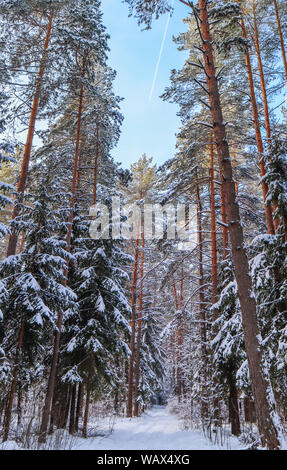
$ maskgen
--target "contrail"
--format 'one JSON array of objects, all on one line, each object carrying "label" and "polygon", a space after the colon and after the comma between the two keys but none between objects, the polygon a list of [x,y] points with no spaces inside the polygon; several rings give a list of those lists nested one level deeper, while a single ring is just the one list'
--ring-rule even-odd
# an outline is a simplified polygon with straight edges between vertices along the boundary
[{"label": "contrail", "polygon": [[[149,96],[149,102],[151,101],[155,85],[159,69],[159,67],[166,39],[168,29],[171,16],[171,10],[168,14],[162,41],[159,54],[158,59],[155,70],[153,78],[153,80]],[[172,2],[172,8],[174,4],[174,0]]]}]

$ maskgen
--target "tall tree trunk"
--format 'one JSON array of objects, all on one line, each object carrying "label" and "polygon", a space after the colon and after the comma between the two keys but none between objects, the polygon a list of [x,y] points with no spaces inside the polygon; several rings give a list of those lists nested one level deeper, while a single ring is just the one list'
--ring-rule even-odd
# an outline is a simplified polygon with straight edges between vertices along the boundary
[{"label": "tall tree trunk", "polygon": [[20,384],[18,385],[17,402],[17,436],[19,436],[21,435],[21,431],[23,412],[23,391]]},{"label": "tall tree trunk", "polygon": [[220,176],[221,181],[220,188],[221,205],[220,203],[222,226],[222,236],[223,254],[223,258],[226,259],[228,255],[228,232],[227,219],[226,200],[226,196],[223,190],[223,182],[224,184],[222,173]]},{"label": "tall tree trunk", "polygon": [[[40,63],[32,106],[28,131],[26,142],[24,150],[20,177],[17,186],[17,194],[12,213],[12,221],[19,215],[19,204],[22,203],[27,181],[29,165],[32,147],[36,121],[41,93],[41,89],[44,73],[47,50],[50,42],[53,19],[53,10],[51,10],[47,27],[46,37],[45,39],[42,57]],[[18,236],[14,230],[10,235],[8,245],[7,256],[15,255],[16,251]]]},{"label": "tall tree trunk", "polygon": [[[178,317],[177,328],[177,389],[178,401],[180,402],[182,398],[184,391],[183,371],[182,368],[182,352],[184,328],[183,313],[182,311]],[[183,303],[183,282],[184,276],[183,259],[182,257],[181,268],[181,272],[180,285],[178,301],[177,310],[181,310]]]},{"label": "tall tree trunk", "polygon": [[19,333],[15,356],[14,365],[13,376],[8,398],[4,419],[3,442],[7,441],[8,439],[11,421],[12,409],[16,387],[17,385],[18,372],[21,354],[23,341],[24,336],[25,324],[24,320],[22,320]]},{"label": "tall tree trunk", "polygon": [[[46,439],[48,425],[50,412],[55,386],[56,372],[59,352],[63,313],[59,311],[57,321],[57,330],[55,334],[53,350],[53,354],[45,401],[43,410],[41,426],[40,430],[39,443],[45,443]],[[75,199],[77,182],[79,155],[79,149],[81,132],[81,128],[83,105],[83,87],[80,88],[77,123],[76,142],[74,160],[72,184],[71,188],[70,209],[68,222],[67,243],[67,251],[70,252],[71,246],[72,224],[73,220]],[[62,283],[65,288],[67,286],[68,268],[68,260],[66,260],[66,265],[64,273],[64,279]],[[83,67],[82,76],[85,76],[85,59],[83,62]]]},{"label": "tall tree trunk", "polygon": [[[173,383],[175,383],[176,377],[176,364],[175,345],[175,333],[174,331],[171,335],[170,340],[171,357],[172,363],[172,373]],[[172,274],[172,284],[174,296],[175,304],[176,311],[178,311],[179,306],[178,305],[178,300],[176,284],[174,274]],[[178,390],[178,386],[176,383],[176,391]]]},{"label": "tall tree trunk", "polygon": [[207,353],[206,342],[207,338],[206,331],[206,322],[205,303],[204,284],[203,261],[203,248],[202,225],[202,207],[200,195],[199,180],[198,175],[198,171],[196,168],[196,191],[197,213],[197,234],[198,256],[198,262],[199,266],[198,273],[199,301],[200,328],[201,350],[202,369],[201,370],[201,410],[202,420],[204,421],[208,414],[207,399],[206,387],[207,357]]},{"label": "tall tree trunk", "polygon": [[[172,363],[172,371],[173,379],[176,380],[176,392],[179,402],[181,397],[181,374],[182,376],[181,367],[181,361],[180,338],[180,327],[181,329],[180,321],[179,317],[177,323],[177,328],[175,333],[171,335],[171,341]],[[176,312],[180,309],[180,293],[178,298],[177,288],[175,279],[174,274],[172,274],[172,284],[174,296]],[[175,355],[175,348],[177,353]],[[176,342],[176,349],[175,347],[175,341]]]},{"label": "tall tree trunk", "polygon": [[245,397],[244,400],[244,410],[245,422],[254,423],[256,422],[256,418],[254,402],[252,401],[251,401],[249,397]]},{"label": "tall tree trunk", "polygon": [[[245,58],[247,70],[249,86],[252,108],[254,124],[257,145],[259,161],[260,173],[262,179],[266,173],[265,163],[263,157],[264,150],[260,126],[260,124],[257,103],[255,93],[253,75],[250,56],[248,48],[246,46],[245,51]],[[273,220],[272,207],[266,204],[266,198],[268,190],[268,186],[266,182],[262,181],[261,183],[262,189],[266,220],[269,235],[270,234],[274,234],[274,227]],[[247,35],[244,21],[242,15],[241,22],[242,35],[244,39],[247,39]]]},{"label": "tall tree trunk", "polygon": [[207,0],[199,0],[199,11],[200,21],[199,26],[202,39],[202,46],[205,66],[206,78],[209,100],[213,122],[215,139],[218,151],[219,165],[223,180],[223,192],[226,197],[227,206],[226,206],[236,280],[237,280],[239,298],[241,307],[244,336],[246,350],[250,372],[259,430],[263,445],[271,449],[280,449],[277,429],[273,420],[275,405],[272,398],[270,381],[265,369],[258,325],[256,305],[252,288],[252,282],[249,272],[248,259],[244,245],[243,230],[241,224],[238,202],[236,197],[235,186],[233,179],[231,161],[223,117],[215,66],[213,59],[213,49],[207,7]]},{"label": "tall tree trunk", "polygon": [[70,408],[71,404],[72,394],[72,386],[69,384],[64,386],[64,392],[66,397],[66,401],[65,398],[63,401],[63,396],[61,393],[60,398],[60,418],[58,426],[61,429],[66,429],[68,422]]},{"label": "tall tree trunk", "polygon": [[[215,324],[218,317],[218,310],[214,308],[214,304],[216,304],[218,300],[218,277],[217,254],[217,246],[216,223],[216,215],[215,194],[214,171],[214,153],[213,142],[210,145],[210,197],[211,231],[211,245],[212,267],[212,290],[211,301],[213,306],[212,315],[212,336],[215,337],[218,331],[218,329]],[[213,381],[214,393],[214,408],[213,417],[215,426],[219,424],[220,410],[219,399],[217,389],[218,387],[216,377]]]},{"label": "tall tree trunk", "polygon": [[[213,143],[210,146],[210,198],[211,220],[211,241],[212,263],[212,304],[216,303],[218,299],[218,282],[217,259],[217,247],[216,224],[216,218],[215,195],[214,172],[214,156]],[[212,318],[213,322],[217,319],[217,311],[213,309],[213,314]]]},{"label": "tall tree trunk", "polygon": [[72,385],[71,388],[71,401],[70,408],[69,427],[69,432],[70,434],[74,434],[75,432],[75,421],[76,403],[76,385]]},{"label": "tall tree trunk", "polygon": [[262,60],[259,39],[259,35],[256,15],[255,4],[255,0],[252,0],[252,7],[254,26],[254,39],[256,52],[257,56],[258,68],[259,72],[261,89],[262,93],[262,97],[264,109],[265,127],[266,131],[266,135],[268,143],[271,141],[271,129],[270,124],[269,111],[266,86]]},{"label": "tall tree trunk", "polygon": [[177,330],[176,334],[177,344],[177,356],[176,363],[177,361],[176,376],[176,382],[177,380],[176,389],[179,403],[181,401],[182,395],[182,352],[181,343],[182,323],[181,325],[182,321],[181,315],[180,315],[177,320]]},{"label": "tall tree trunk", "polygon": [[231,373],[229,383],[229,409],[230,415],[231,429],[231,433],[236,436],[239,436],[241,432],[240,425],[240,419],[238,401],[238,393],[236,385],[235,375],[235,371],[231,371]]},{"label": "tall tree trunk", "polygon": [[89,366],[87,383],[86,388],[86,400],[84,413],[83,428],[83,437],[87,439],[87,430],[88,420],[89,410],[91,391],[91,386],[93,370],[93,355],[94,354],[90,353],[89,360]]},{"label": "tall tree trunk", "polygon": [[99,129],[97,124],[96,131],[96,148],[94,164],[94,187],[93,198],[94,204],[96,204],[97,196],[97,182],[98,170],[99,152]]},{"label": "tall tree trunk", "polygon": [[56,382],[54,395],[51,407],[50,419],[49,430],[49,434],[53,434],[54,426],[58,427],[59,421],[60,423],[61,409],[61,405],[60,401],[66,401],[65,398],[64,394],[59,392],[60,385],[58,379]]},{"label": "tall tree trunk", "polygon": [[286,85],[287,83],[287,61],[285,48],[282,30],[280,17],[279,15],[279,11],[278,7],[277,0],[273,0],[276,16],[277,23],[279,36],[280,40],[282,55],[283,60],[284,68],[286,79]]},{"label": "tall tree trunk", "polygon": [[136,241],[133,274],[131,290],[131,306],[132,312],[131,325],[131,329],[130,350],[131,352],[129,360],[128,379],[127,409],[126,410],[127,417],[132,417],[133,395],[133,384],[134,370],[135,348],[135,338],[136,316],[136,293],[138,273],[139,249],[139,236],[137,235]]},{"label": "tall tree trunk", "polygon": [[137,334],[136,354],[135,361],[135,378],[134,411],[134,416],[138,417],[139,415],[138,389],[140,377],[140,366],[141,344],[142,321],[143,307],[143,285],[144,263],[144,254],[145,244],[144,227],[142,233],[142,246],[140,266],[140,280],[139,303],[138,321]]},{"label": "tall tree trunk", "polygon": [[175,279],[174,274],[172,274],[172,284],[174,296],[175,302],[176,311],[177,309],[178,311],[179,307],[177,293],[177,291]]},{"label": "tall tree trunk", "polygon": [[235,191],[237,196],[239,195],[238,179],[237,168],[237,163],[236,150],[234,141],[232,141],[232,149],[231,147],[232,152],[231,153],[233,165],[233,170],[235,187]]},{"label": "tall tree trunk", "polygon": [[82,413],[83,395],[83,384],[81,383],[80,382],[78,387],[77,402],[76,408],[75,427],[75,431],[78,432],[79,428],[79,421]]},{"label": "tall tree trunk", "polygon": [[[258,26],[257,23],[255,4],[255,0],[252,0],[252,5],[254,25],[254,34],[255,46],[257,57],[258,65],[260,80],[264,110],[264,114],[266,134],[268,147],[269,149],[272,140],[271,131],[268,102],[266,86],[264,73],[261,55]],[[276,216],[273,221],[275,231],[277,230],[279,225],[279,221]],[[276,204],[273,204],[273,212],[275,213],[278,207]]]}]

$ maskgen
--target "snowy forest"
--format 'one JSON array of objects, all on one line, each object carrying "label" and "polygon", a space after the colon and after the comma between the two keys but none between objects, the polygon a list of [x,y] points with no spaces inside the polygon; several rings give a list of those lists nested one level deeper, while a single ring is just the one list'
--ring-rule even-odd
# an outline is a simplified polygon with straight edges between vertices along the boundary
[{"label": "snowy forest", "polygon": [[[286,0],[124,0],[126,15],[130,15],[140,31],[152,28],[157,19],[176,10],[179,4],[185,7],[181,34],[173,39],[179,54],[187,54],[183,67],[170,70],[169,86],[162,90],[161,100],[177,105],[180,122],[174,155],[159,166],[148,153],[133,156],[134,162],[130,167],[114,159],[124,118],[120,108],[123,97],[114,92],[115,71],[109,65],[109,35],[113,34],[104,23],[101,0],[0,0],[0,438],[3,449],[53,449],[76,445],[101,435],[96,423],[104,419],[111,431],[118,419],[134,430],[151,411],[158,421],[162,408],[175,415],[185,440],[180,448],[192,446],[192,432],[200,432],[212,446],[234,442],[238,448],[279,450],[287,446],[287,5]],[[111,209],[116,200],[124,207],[138,207],[141,225],[131,235],[130,212],[112,214],[118,236],[110,236],[110,214],[104,237],[91,236],[91,225],[96,225],[101,212],[91,207]],[[158,231],[152,222],[152,236],[146,236],[145,205],[163,213],[164,229]],[[167,209],[181,218],[184,241],[169,223]]]}]

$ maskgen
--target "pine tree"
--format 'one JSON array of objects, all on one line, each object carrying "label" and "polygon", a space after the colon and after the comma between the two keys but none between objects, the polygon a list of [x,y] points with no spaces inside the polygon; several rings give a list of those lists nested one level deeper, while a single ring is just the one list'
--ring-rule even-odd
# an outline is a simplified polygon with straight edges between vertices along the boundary
[{"label": "pine tree", "polygon": [[[25,229],[25,245],[23,251],[18,255],[12,255],[2,262],[0,267],[2,282],[8,292],[2,307],[4,317],[3,348],[11,359],[13,363],[13,380],[11,384],[5,418],[3,441],[7,440],[11,421],[11,409],[18,377],[19,367],[33,359],[39,363],[43,361],[41,354],[41,344],[46,338],[47,330],[56,329],[56,316],[59,310],[64,313],[66,309],[74,307],[76,297],[70,289],[63,287],[62,283],[67,254],[66,245],[61,235],[64,226],[62,210],[53,209],[53,204],[63,199],[63,193],[54,185],[49,182],[49,192],[47,188],[47,182],[43,180],[32,198],[32,207],[27,208],[27,212],[21,216],[21,220],[17,220],[17,225]],[[13,340],[16,334],[18,338],[16,348]]]},{"label": "pine tree", "polygon": [[74,288],[78,296],[79,310],[74,319],[69,317],[66,325],[67,333],[64,337],[66,344],[66,359],[70,355],[71,359],[65,367],[65,380],[75,384],[75,376],[80,377],[87,385],[86,407],[86,419],[84,423],[83,436],[87,437],[87,422],[89,402],[93,383],[103,378],[110,386],[115,387],[119,380],[117,373],[113,366],[114,356],[127,357],[129,350],[127,343],[130,331],[128,320],[130,313],[130,307],[125,295],[125,285],[128,279],[127,274],[120,267],[131,261],[114,242],[91,240],[88,236],[88,223],[75,218],[74,228],[77,232],[77,222],[86,229],[78,234],[74,244],[74,255],[77,261],[77,270],[74,282]]},{"label": "pine tree", "polygon": [[[63,36],[69,45],[70,53],[73,51],[72,68],[74,71],[73,78],[70,82],[70,90],[76,88],[78,95],[76,134],[70,204],[70,211],[68,221],[68,227],[67,240],[68,252],[71,248],[71,236],[75,198],[77,186],[80,152],[84,97],[84,93],[87,89],[91,94],[96,91],[93,83],[94,77],[94,67],[95,63],[104,64],[106,59],[107,39],[104,26],[102,24],[102,15],[99,9],[101,3],[88,0],[84,2],[71,2],[69,6],[69,20],[67,25],[63,27]],[[43,412],[39,442],[46,442],[46,437],[49,417],[54,394],[57,364],[59,352],[62,321],[63,317],[60,311],[57,322],[58,330],[55,336],[53,358],[49,378],[45,402]],[[68,262],[67,260],[64,284],[65,285],[67,281],[68,271]]]}]

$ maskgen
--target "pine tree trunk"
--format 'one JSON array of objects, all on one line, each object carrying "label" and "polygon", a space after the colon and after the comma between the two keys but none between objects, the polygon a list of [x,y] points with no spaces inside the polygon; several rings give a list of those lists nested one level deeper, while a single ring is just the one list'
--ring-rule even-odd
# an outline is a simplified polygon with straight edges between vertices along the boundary
[{"label": "pine tree trunk", "polygon": [[[118,415],[120,408],[120,388],[118,385],[115,390],[113,404],[114,412],[117,416]],[[120,371],[120,365],[119,356],[117,353],[115,356],[115,367],[117,371]]]},{"label": "pine tree trunk", "polygon": [[93,357],[92,353],[90,353],[89,362],[89,367],[87,383],[86,388],[86,400],[84,413],[83,428],[83,437],[87,439],[87,430],[88,420],[89,410],[91,391],[91,386],[93,370]]},{"label": "pine tree trunk", "polygon": [[[249,51],[246,46],[245,52],[245,56],[248,78],[250,94],[253,116],[256,139],[258,152],[260,172],[261,178],[265,177],[266,172],[265,163],[263,157],[264,150],[260,126],[260,124],[257,103],[255,93],[253,75],[250,56]],[[269,235],[270,234],[275,234],[274,229],[272,207],[266,204],[266,199],[268,190],[268,186],[266,182],[262,181],[261,183],[262,189],[266,220]],[[244,39],[247,39],[247,35],[243,17],[242,17],[241,21],[242,35]]]},{"label": "pine tree trunk", "polygon": [[254,423],[256,422],[255,410],[254,403],[247,397],[245,397],[244,400],[244,410],[245,422]]},{"label": "pine tree trunk", "polygon": [[173,273],[172,275],[172,283],[173,291],[174,295],[175,305],[176,310],[180,309],[179,308],[178,302],[177,291],[174,275]]},{"label": "pine tree trunk", "polygon": [[[170,344],[171,355],[172,365],[172,374],[173,382],[175,385],[176,375],[176,365],[175,346],[175,333],[171,333]],[[174,296],[175,306],[177,312],[178,310],[178,300],[176,284],[174,274],[172,274],[172,284]],[[178,390],[178,386],[176,383],[176,388],[175,386],[176,391]]]},{"label": "pine tree trunk", "polygon": [[[177,333],[177,389],[178,401],[181,402],[184,391],[184,385],[182,365],[182,356],[183,336],[183,332],[184,328],[182,312],[181,312],[178,318]],[[183,280],[184,276],[183,265],[183,258],[182,260],[180,285],[180,287],[178,302],[178,310],[181,310],[183,305]]]},{"label": "pine tree trunk", "polygon": [[[59,311],[57,322],[57,329],[54,341],[52,362],[50,372],[44,406],[43,410],[41,426],[40,430],[39,443],[45,443],[50,413],[51,405],[53,398],[55,386],[56,373],[58,360],[63,314]],[[77,181],[78,166],[79,160],[79,149],[81,132],[81,128],[83,105],[83,87],[80,88],[79,101],[77,123],[76,142],[74,160],[73,175],[71,188],[70,209],[68,222],[67,243],[67,251],[70,252],[71,246],[71,241],[72,227]],[[66,267],[64,273],[64,279],[62,283],[65,288],[67,286],[68,268],[68,260],[66,260]],[[84,59],[83,64],[82,76],[84,77],[85,73],[85,61]]]},{"label": "pine tree trunk", "polygon": [[[260,80],[264,110],[265,127],[268,146],[269,148],[272,140],[271,131],[268,102],[266,86],[260,48],[258,27],[257,22],[255,7],[255,0],[251,0],[253,1],[253,8],[254,30],[254,35],[255,45],[257,57]],[[273,223],[274,225],[274,231],[278,230],[279,225],[279,221],[277,217],[274,217]],[[278,208],[277,204],[273,204],[273,213],[275,213]]]},{"label": "pine tree trunk", "polygon": [[131,306],[132,312],[131,325],[131,329],[130,350],[131,352],[129,360],[128,381],[127,409],[126,410],[127,417],[132,417],[133,395],[133,382],[134,370],[135,348],[135,338],[136,316],[136,292],[138,272],[139,246],[139,235],[136,239],[135,254],[133,276],[131,290]]},{"label": "pine tree trunk", "polygon": [[61,397],[61,401],[65,401],[65,397],[64,395],[59,393],[59,381],[57,381],[53,398],[51,409],[50,419],[49,430],[49,434],[53,434],[54,426],[59,427],[61,412],[60,395]]},{"label": "pine tree trunk", "polygon": [[10,429],[12,410],[17,383],[19,366],[20,359],[23,341],[24,336],[25,324],[24,320],[22,320],[20,329],[18,337],[18,341],[16,349],[15,358],[14,364],[13,377],[9,393],[8,398],[4,419],[3,442],[7,441],[8,439]]},{"label": "pine tree trunk", "polygon": [[21,434],[22,419],[23,413],[23,395],[21,386],[19,384],[18,388],[17,405],[17,436],[20,436]]},{"label": "pine tree trunk", "polygon": [[77,386],[73,385],[71,387],[71,398],[70,409],[69,428],[69,433],[73,435],[75,432],[75,420],[76,402],[76,387]]},{"label": "pine tree trunk", "polygon": [[223,179],[223,192],[226,198],[227,206],[227,213],[235,273],[238,287],[238,291],[241,308],[245,344],[252,384],[259,430],[263,445],[271,449],[280,449],[278,434],[273,418],[275,405],[271,397],[271,385],[265,369],[259,331],[256,307],[249,270],[248,260],[244,244],[243,232],[233,178],[231,161],[224,123],[216,73],[213,58],[212,40],[210,31],[207,7],[207,0],[199,0],[200,22],[199,26],[202,38],[202,45],[205,67],[207,86],[214,128],[214,132],[218,153],[220,171]]},{"label": "pine tree trunk", "polygon": [[231,433],[236,436],[238,436],[241,434],[240,423],[240,419],[238,401],[238,394],[234,372],[231,372],[231,375],[229,381],[229,413],[231,425]]},{"label": "pine tree trunk", "polygon": [[236,196],[240,195],[239,194],[238,180],[237,169],[237,165],[236,150],[234,141],[232,141],[232,149],[231,147],[232,153],[231,151],[233,165],[233,169],[235,188]]},{"label": "pine tree trunk", "polygon": [[226,196],[223,190],[223,183],[224,183],[222,174],[220,175],[221,183],[220,187],[221,207],[220,205],[221,213],[221,217],[223,225],[222,226],[222,236],[223,254],[223,258],[226,259],[228,255],[228,231],[227,222],[226,201]]},{"label": "pine tree trunk", "polygon": [[206,418],[208,414],[207,397],[206,388],[207,356],[206,342],[207,338],[206,331],[206,322],[205,303],[204,284],[203,261],[203,248],[202,225],[202,207],[200,195],[198,172],[196,168],[196,191],[197,213],[197,233],[198,241],[197,239],[198,251],[198,262],[199,266],[198,273],[199,301],[200,328],[201,350],[201,358],[202,362],[201,375],[201,414],[203,422]]},{"label": "pine tree trunk", "polygon": [[4,418],[4,411],[6,407],[6,402],[5,398],[2,398],[0,401],[0,426],[2,426]]},{"label": "pine tree trunk", "polygon": [[182,363],[181,344],[181,317],[182,316],[178,317],[177,334],[176,333],[177,341],[177,360],[176,379],[177,383],[176,388],[177,395],[178,397],[178,401],[181,402],[182,394],[182,366],[181,368]]},{"label": "pine tree trunk", "polygon": [[66,400],[63,401],[63,395],[60,395],[60,400],[61,410],[60,417],[60,421],[59,425],[61,429],[66,429],[68,422],[69,412],[71,404],[72,392],[72,386],[70,385],[65,385],[64,390],[66,390]]},{"label": "pine tree trunk", "polygon": [[[210,198],[211,220],[211,241],[212,263],[212,304],[216,303],[218,299],[218,283],[217,260],[217,247],[216,224],[216,218],[215,195],[214,172],[214,158],[213,143],[210,146]],[[213,318],[212,316],[213,323],[217,318],[217,311],[213,309]]]},{"label": "pine tree trunk", "polygon": [[[53,19],[53,10],[51,10],[47,27],[46,37],[44,43],[43,54],[40,63],[32,106],[28,131],[26,142],[24,150],[22,163],[21,172],[17,186],[17,194],[12,213],[12,221],[19,215],[19,207],[18,205],[22,203],[27,181],[29,165],[31,153],[36,122],[41,92],[41,88],[43,79],[47,50],[50,42]],[[7,257],[16,253],[16,251],[18,236],[16,232],[12,232],[9,238],[7,253]]]},{"label": "pine tree trunk", "polygon": [[141,344],[142,321],[143,305],[143,285],[144,263],[144,253],[145,245],[144,228],[142,234],[142,247],[140,265],[140,281],[139,304],[138,320],[137,335],[136,351],[135,364],[135,382],[134,405],[134,416],[137,417],[139,416],[138,389],[140,377],[140,366]]},{"label": "pine tree trunk", "polygon": [[94,166],[94,186],[93,199],[93,203],[96,204],[97,198],[97,182],[98,170],[99,152],[99,131],[98,126],[97,124],[96,131],[96,148]]},{"label": "pine tree trunk", "polygon": [[[215,195],[214,172],[214,152],[213,143],[211,143],[210,148],[210,196],[211,230],[211,245],[212,267],[212,292],[211,301],[213,305],[217,303],[218,299],[218,278],[217,255],[217,246],[216,223],[216,214]],[[215,425],[218,425],[220,416],[220,410],[219,399],[217,391],[217,383],[216,378],[213,382],[214,392],[215,396],[214,401],[214,410],[213,417]],[[214,325],[218,317],[218,310],[213,308],[212,313],[212,336],[215,337],[219,329]]]},{"label": "pine tree trunk", "polygon": [[284,68],[286,79],[286,85],[287,83],[287,61],[285,48],[282,30],[281,21],[280,19],[278,7],[277,0],[273,0],[276,16],[277,23],[279,36],[280,40],[282,55],[283,60]]},{"label": "pine tree trunk", "polygon": [[77,403],[76,410],[75,427],[75,431],[78,432],[79,428],[79,422],[82,412],[83,398],[83,394],[84,388],[81,382],[78,387]]}]

